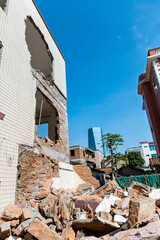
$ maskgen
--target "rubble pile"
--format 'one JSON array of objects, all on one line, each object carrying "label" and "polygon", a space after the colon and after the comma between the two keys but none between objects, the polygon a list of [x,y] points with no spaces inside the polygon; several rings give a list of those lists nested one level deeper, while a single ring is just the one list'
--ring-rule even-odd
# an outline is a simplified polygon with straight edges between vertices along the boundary
[{"label": "rubble pile", "polygon": [[90,167],[89,167],[85,165],[76,165],[74,166],[74,170],[80,177],[80,178],[86,182],[91,184],[95,189],[99,187],[100,185],[99,181],[96,178],[92,177],[92,173]]},{"label": "rubble pile", "polygon": [[21,203],[25,203],[27,202],[35,196],[41,187],[43,187],[44,183],[48,179],[52,177],[57,177],[58,175],[58,162],[47,157],[47,156],[35,154],[31,151],[29,151],[23,150],[20,155],[19,160],[18,166],[17,187],[17,191],[16,195],[17,199],[17,202]]},{"label": "rubble pile", "polygon": [[0,239],[11,240],[15,239],[22,240],[32,240],[36,239],[43,240],[81,240],[93,240],[100,239],[104,240],[129,239],[160,239],[160,219],[159,221],[160,211],[159,204],[160,198],[156,197],[160,195],[160,190],[154,189],[140,183],[133,182],[130,188],[123,190],[119,187],[116,181],[112,181],[94,191],[90,190],[83,193],[77,189],[70,190],[56,189],[52,186],[52,179],[47,179],[43,186],[38,185],[39,189],[35,195],[30,198],[26,205],[19,203],[17,205],[9,204],[4,210],[0,219]]}]

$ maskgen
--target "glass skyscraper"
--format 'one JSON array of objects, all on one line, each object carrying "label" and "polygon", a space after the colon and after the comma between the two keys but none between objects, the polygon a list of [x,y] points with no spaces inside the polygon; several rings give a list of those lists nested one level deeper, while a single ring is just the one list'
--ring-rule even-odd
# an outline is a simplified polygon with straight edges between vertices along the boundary
[{"label": "glass skyscraper", "polygon": [[103,133],[102,132],[102,128],[98,127],[95,127],[88,129],[88,145],[90,149],[95,150],[100,150],[104,155],[105,157],[106,155],[105,147],[101,146],[103,145],[102,137]]}]

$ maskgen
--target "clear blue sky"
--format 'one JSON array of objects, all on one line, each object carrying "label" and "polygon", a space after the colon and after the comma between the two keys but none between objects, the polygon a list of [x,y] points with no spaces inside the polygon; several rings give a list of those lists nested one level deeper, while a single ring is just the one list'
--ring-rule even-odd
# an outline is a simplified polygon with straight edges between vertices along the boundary
[{"label": "clear blue sky", "polygon": [[138,76],[144,71],[143,62],[146,66],[147,50],[156,47],[160,46],[160,19],[159,14],[160,4],[160,0],[117,0],[113,1],[109,0],[66,0],[57,1],[53,0],[35,0],[51,31],[66,59],[67,83],[68,107],[69,129],[69,137],[70,145],[80,145],[87,147],[88,143],[87,132],[88,128],[95,126],[99,126],[103,128],[103,133],[118,133],[122,135],[125,141],[123,146],[120,150],[123,152],[126,147],[138,146],[140,141],[152,141],[150,130],[145,111],[142,111],[142,98],[137,93]]}]

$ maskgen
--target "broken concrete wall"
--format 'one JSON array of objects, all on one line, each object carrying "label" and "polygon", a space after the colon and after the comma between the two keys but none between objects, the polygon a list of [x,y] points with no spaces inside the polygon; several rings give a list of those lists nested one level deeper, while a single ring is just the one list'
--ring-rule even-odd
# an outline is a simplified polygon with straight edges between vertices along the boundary
[{"label": "broken concrete wall", "polygon": [[66,189],[77,189],[77,188],[80,184],[84,184],[85,183],[74,170],[72,165],[61,162],[60,161],[59,166],[58,178],[53,178],[53,182],[52,187],[56,188],[57,189],[61,189],[59,188]]},{"label": "broken concrete wall", "polygon": [[[54,96],[54,92],[66,101],[66,82],[65,61],[56,43],[47,28],[32,0],[25,1],[17,0],[18,1],[8,0],[5,11],[0,6],[0,40],[3,46],[1,49],[0,60],[0,112],[5,115],[4,119],[0,121],[0,157],[1,161],[0,166],[0,212],[7,203],[15,201],[15,196],[18,155],[19,145],[33,146],[35,135],[35,117],[36,101],[35,96],[37,88],[37,80],[33,77],[31,69],[31,56],[25,39],[26,27],[25,21],[27,16],[31,16],[35,24],[42,34],[54,59],[53,60],[52,64],[54,83],[52,90]],[[68,135],[68,128],[66,106],[58,108],[61,123],[60,130],[60,138],[64,134],[65,149],[61,151],[68,153],[67,147]]]}]

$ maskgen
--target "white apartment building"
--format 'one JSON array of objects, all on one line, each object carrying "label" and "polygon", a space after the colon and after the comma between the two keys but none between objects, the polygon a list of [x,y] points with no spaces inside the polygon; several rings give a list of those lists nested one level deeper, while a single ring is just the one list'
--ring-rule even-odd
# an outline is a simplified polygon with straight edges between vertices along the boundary
[{"label": "white apartment building", "polygon": [[139,147],[135,147],[127,148],[125,152],[126,154],[126,155],[130,152],[139,152],[144,160],[145,160],[145,166],[147,166],[148,168],[149,164],[149,159],[152,158],[157,158],[157,155],[155,147],[154,142],[149,142],[145,141],[147,142],[140,142],[141,145]]},{"label": "white apartment building", "polygon": [[37,7],[34,0],[1,0],[0,3],[0,212],[9,203],[15,201],[15,197],[17,174],[17,166],[20,146],[25,145],[33,148],[36,137],[36,125],[41,124],[48,124],[48,137],[54,142],[53,153],[61,155],[65,162],[69,161],[68,130],[68,120],[66,106],[66,101],[67,97],[66,90],[66,79],[65,60],[59,48],[46,24]]}]

